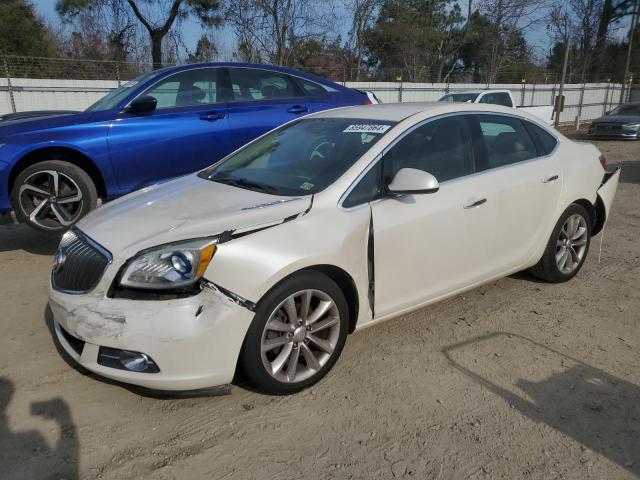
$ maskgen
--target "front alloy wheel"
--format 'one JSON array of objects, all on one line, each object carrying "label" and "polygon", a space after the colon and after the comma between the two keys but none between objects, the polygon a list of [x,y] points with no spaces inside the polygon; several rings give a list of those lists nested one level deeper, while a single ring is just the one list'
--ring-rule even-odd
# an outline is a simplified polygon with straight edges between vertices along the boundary
[{"label": "front alloy wheel", "polygon": [[12,193],[12,201],[18,218],[35,229],[51,233],[60,233],[65,231],[97,205],[97,195],[95,186],[88,174],[75,165],[67,162],[55,160],[42,162],[29,167],[19,174],[15,182]]},{"label": "front alloy wheel", "polygon": [[344,294],[333,280],[317,271],[306,271],[288,279],[275,287],[259,302],[253,322],[247,333],[240,359],[243,370],[251,382],[260,389],[268,393],[283,394],[296,392],[317,382],[330,370],[337,360],[345,343],[348,327],[348,308]]},{"label": "front alloy wheel", "polygon": [[318,290],[305,290],[292,294],[279,304],[271,315],[264,328],[261,344],[261,355],[264,368],[273,378],[281,382],[290,383],[300,382],[309,378],[320,370],[327,362],[335,351],[340,335],[340,314],[336,305],[329,295]]}]

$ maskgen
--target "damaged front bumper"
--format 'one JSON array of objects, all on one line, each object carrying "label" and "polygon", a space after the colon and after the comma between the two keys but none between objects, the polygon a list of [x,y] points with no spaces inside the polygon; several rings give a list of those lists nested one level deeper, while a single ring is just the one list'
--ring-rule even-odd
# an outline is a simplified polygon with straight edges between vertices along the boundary
[{"label": "damaged front bumper", "polygon": [[[241,346],[254,314],[251,310],[213,286],[209,286],[197,295],[186,298],[167,300],[136,300],[107,298],[101,294],[69,295],[50,288],[49,303],[54,319],[56,336],[66,352],[87,370],[111,379],[155,390],[172,391],[196,390],[229,384],[233,378]],[[154,367],[141,372],[127,369],[118,356],[123,350],[127,355],[140,354]]]}]

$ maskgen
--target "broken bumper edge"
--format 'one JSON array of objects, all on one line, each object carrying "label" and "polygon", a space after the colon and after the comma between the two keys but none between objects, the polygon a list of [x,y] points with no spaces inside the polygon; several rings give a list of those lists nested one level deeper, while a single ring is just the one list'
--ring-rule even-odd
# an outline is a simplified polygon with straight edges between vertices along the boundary
[{"label": "broken bumper edge", "polygon": [[[253,318],[253,312],[236,303],[219,291],[208,289],[193,297],[165,301],[113,299],[91,295],[69,295],[50,289],[49,305],[53,314],[55,334],[59,343],[70,357],[87,370],[115,381],[134,385],[160,393],[177,392],[203,394],[227,393],[235,373],[237,361],[246,332]],[[107,349],[144,353],[159,367],[157,373],[140,372],[105,365],[100,356]]]}]

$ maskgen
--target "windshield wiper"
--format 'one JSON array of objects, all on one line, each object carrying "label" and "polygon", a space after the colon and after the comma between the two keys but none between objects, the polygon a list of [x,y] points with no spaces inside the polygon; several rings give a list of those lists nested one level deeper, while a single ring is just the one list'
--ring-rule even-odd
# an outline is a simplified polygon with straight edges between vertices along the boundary
[{"label": "windshield wiper", "polygon": [[211,180],[222,183],[242,188],[253,189],[267,193],[273,193],[277,191],[277,189],[271,186],[261,184],[250,180],[245,178],[216,177],[212,177]]}]

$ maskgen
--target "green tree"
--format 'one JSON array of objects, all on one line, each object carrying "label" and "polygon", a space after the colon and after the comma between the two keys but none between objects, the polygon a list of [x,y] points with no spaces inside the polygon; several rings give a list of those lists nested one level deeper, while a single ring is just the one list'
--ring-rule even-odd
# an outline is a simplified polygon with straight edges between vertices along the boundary
[{"label": "green tree", "polygon": [[440,81],[447,66],[457,60],[457,50],[461,39],[463,18],[458,4],[449,0],[386,0],[380,9],[374,25],[365,32],[365,44],[369,54],[369,63],[383,70],[390,70],[403,75],[404,79],[410,81],[422,81],[427,80]]},{"label": "green tree", "polygon": [[[198,19],[206,26],[220,25],[221,19],[218,13],[220,6],[219,0],[171,0],[169,9],[164,8],[167,2],[160,0],[126,0],[132,14],[147,31],[150,39],[152,59],[154,69],[161,68],[163,64],[162,46],[164,38],[170,31],[176,22],[192,16]],[[69,18],[87,10],[100,8],[106,0],[57,0],[56,9],[61,16]]]},{"label": "green tree", "polygon": [[0,54],[7,55],[47,57],[45,56],[55,56],[57,49],[48,29],[43,22],[36,14],[32,5],[27,0],[1,0],[0,5]]},{"label": "green tree", "polygon": [[216,60],[218,54],[218,50],[213,40],[207,35],[203,34],[197,43],[195,52],[189,54],[188,63],[211,62]]}]

